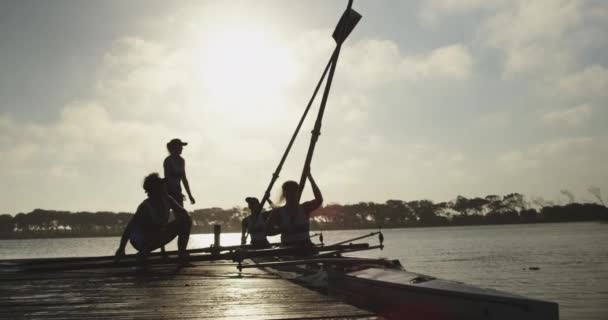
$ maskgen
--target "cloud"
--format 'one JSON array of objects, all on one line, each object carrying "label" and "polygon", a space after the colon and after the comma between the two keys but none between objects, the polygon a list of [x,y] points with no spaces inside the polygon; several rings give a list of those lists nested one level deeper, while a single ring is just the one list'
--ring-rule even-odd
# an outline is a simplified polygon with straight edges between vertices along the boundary
[{"label": "cloud", "polygon": [[[590,117],[602,115],[598,98],[606,95],[606,68],[599,62],[589,65],[571,39],[579,39],[585,30],[586,7],[567,0],[510,1],[434,0],[423,2],[419,16],[438,27],[443,18],[459,15],[482,19],[476,40],[458,30],[438,30],[413,46],[390,33],[363,33],[348,40],[341,54],[313,167],[323,181],[323,192],[331,201],[378,200],[389,198],[449,198],[462,191],[477,195],[493,182],[503,183],[504,178],[543,171],[547,180],[555,174],[544,167],[563,169],[574,162],[591,168],[589,158],[608,159],[592,147],[599,137],[549,137],[547,142],[527,146],[521,142],[538,138],[529,136],[528,116],[550,125],[583,126]],[[242,200],[241,195],[264,188],[334,46],[330,29],[312,29],[295,37],[273,38],[271,30],[251,31],[237,43],[215,42],[208,21],[197,16],[196,21],[205,21],[204,27],[183,24],[154,18],[156,31],[171,32],[163,37],[152,31],[118,38],[107,49],[96,69],[92,93],[75,97],[47,122],[17,122],[11,114],[0,114],[0,159],[4,165],[0,176],[16,184],[4,194],[11,211],[38,206],[66,209],[131,209],[143,195],[139,183],[145,173],[160,170],[167,140],[177,136],[190,142],[185,152],[190,179],[201,206],[230,206]],[[316,103],[286,164],[281,178],[297,176],[308,144]],[[488,51],[500,54],[499,69],[506,77],[499,79],[485,77],[497,67],[488,64]],[[548,97],[538,97],[534,90],[540,82],[550,85]],[[230,48],[226,65],[217,58],[225,52],[220,47]],[[487,145],[473,143],[481,132],[486,136]],[[36,199],[25,199],[28,192],[47,195]],[[260,40],[268,47],[256,48]]]},{"label": "cloud", "polygon": [[334,119],[343,119],[346,125],[352,126],[356,125],[365,126],[366,123],[369,117],[369,112],[372,103],[371,99],[368,95],[355,93],[348,93],[334,98],[330,112]]},{"label": "cloud", "polygon": [[565,75],[558,79],[557,84],[557,89],[562,93],[574,97],[605,97],[608,93],[608,69],[600,65],[592,65],[578,71]]},{"label": "cloud", "polygon": [[558,139],[550,141],[533,146],[529,150],[529,154],[535,157],[551,157],[560,154],[574,152],[580,152],[580,151],[593,146],[594,139],[591,137],[582,136],[584,137],[571,137]]},{"label": "cloud", "polygon": [[436,48],[423,54],[406,56],[401,53],[397,44],[389,40],[375,40],[369,39],[356,42],[351,47],[346,49],[340,64],[344,70],[345,75],[340,77],[351,81],[352,85],[370,88],[378,87],[388,83],[394,83],[400,81],[407,81],[412,82],[431,79],[451,81],[468,79],[472,72],[474,59],[466,46],[458,43]]},{"label": "cloud", "polygon": [[498,167],[508,172],[522,174],[532,169],[540,169],[547,170],[555,165],[568,167],[574,164],[588,163],[595,149],[596,143],[592,137],[582,136],[580,137],[569,137],[550,140],[542,143],[531,145],[524,149],[516,150],[512,150],[498,155],[497,160]]},{"label": "cloud", "polygon": [[587,104],[583,104],[572,108],[553,111],[548,112],[542,115],[542,121],[548,124],[553,125],[563,125],[572,127],[579,126],[583,124],[591,118],[593,108]]},{"label": "cloud", "polygon": [[579,1],[573,0],[540,0],[538,1],[510,1],[508,5],[502,6],[493,14],[484,20],[479,32],[483,43],[503,51],[505,55],[505,61],[504,70],[507,75],[536,72],[546,72],[551,73],[556,70],[562,70],[573,63],[573,51],[567,43],[568,34],[579,27],[582,20],[581,6]]},{"label": "cloud", "polygon": [[476,124],[484,129],[496,129],[505,128],[512,124],[512,115],[507,111],[497,111],[482,115],[476,120]]},{"label": "cloud", "polygon": [[536,159],[529,158],[524,152],[518,150],[514,150],[502,154],[498,156],[497,162],[500,167],[512,172],[517,171],[532,169],[537,167],[540,165],[540,161]]},{"label": "cloud", "polygon": [[[86,160],[93,167],[102,163],[140,164],[146,160],[148,155],[146,149],[151,146],[149,141],[167,136],[166,130],[162,127],[135,122],[120,121],[112,118],[106,109],[95,103],[89,102],[71,104],[64,108],[58,121],[45,126],[34,124],[30,124],[23,126],[11,126],[6,134],[13,137],[9,145],[3,148],[14,151],[7,154],[7,162],[13,165],[12,169],[27,168],[28,164],[33,168],[40,168],[39,174],[48,174],[53,169],[56,173],[59,167],[72,167],[72,171],[77,171],[84,167],[79,164]],[[5,174],[10,174],[10,170],[6,170]]]},{"label": "cloud", "polygon": [[432,78],[434,77],[457,80],[463,80],[469,77],[472,71],[473,59],[467,47],[461,44],[451,45],[435,49],[427,56],[423,57],[404,59],[400,67],[403,73],[409,78],[413,80],[418,80],[422,78]]},{"label": "cloud", "polygon": [[503,0],[426,0],[421,5],[418,15],[419,20],[424,24],[428,26],[437,26],[439,23],[442,17],[451,15],[468,13],[490,8],[497,6]]}]

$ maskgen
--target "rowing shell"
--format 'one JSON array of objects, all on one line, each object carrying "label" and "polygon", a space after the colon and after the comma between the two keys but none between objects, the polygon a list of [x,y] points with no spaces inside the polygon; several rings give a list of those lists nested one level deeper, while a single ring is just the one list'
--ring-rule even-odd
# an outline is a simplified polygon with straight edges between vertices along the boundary
[{"label": "rowing shell", "polygon": [[[340,296],[349,303],[362,308],[373,311],[389,319],[452,319],[507,320],[514,319],[555,320],[559,319],[559,307],[557,303],[529,298],[496,290],[477,287],[454,281],[441,279],[405,270],[397,260],[355,258],[334,256],[330,258],[315,258],[286,261],[278,258],[277,261],[258,263],[258,267],[275,270],[278,274],[305,285],[316,288],[320,288],[330,294]],[[290,273],[299,273],[298,277],[289,276]]]}]

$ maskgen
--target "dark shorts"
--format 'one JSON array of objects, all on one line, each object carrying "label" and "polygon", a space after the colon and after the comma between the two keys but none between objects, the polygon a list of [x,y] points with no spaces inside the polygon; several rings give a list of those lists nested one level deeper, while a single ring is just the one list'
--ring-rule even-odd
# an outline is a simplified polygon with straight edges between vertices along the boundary
[{"label": "dark shorts", "polygon": [[182,194],[181,191],[179,192],[169,192],[169,194],[173,199],[177,201],[178,204],[182,207],[184,207],[185,195]]},{"label": "dark shorts", "polygon": [[254,248],[266,248],[270,247],[270,244],[267,239],[263,239],[265,240],[252,240],[251,242],[251,246]]},{"label": "dark shorts", "polygon": [[140,229],[135,229],[131,234],[129,238],[132,245],[137,251],[144,252],[150,252],[155,250],[165,245],[175,239],[179,233],[179,222],[176,220],[167,224],[166,228],[162,232],[160,229],[156,232],[151,232],[149,231],[145,232]]}]

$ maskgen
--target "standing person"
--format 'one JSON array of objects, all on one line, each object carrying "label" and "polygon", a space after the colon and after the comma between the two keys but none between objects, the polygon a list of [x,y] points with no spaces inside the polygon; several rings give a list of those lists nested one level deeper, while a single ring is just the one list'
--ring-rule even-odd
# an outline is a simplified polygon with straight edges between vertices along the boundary
[{"label": "standing person", "polygon": [[260,203],[258,199],[254,197],[246,197],[246,201],[250,210],[251,214],[242,220],[242,234],[241,243],[243,246],[246,242],[246,234],[249,233],[251,240],[250,245],[255,248],[265,248],[271,246],[267,239],[266,226],[266,221],[268,217],[268,212],[263,212],[260,209]]},{"label": "standing person", "polygon": [[187,177],[186,178],[185,161],[181,154],[183,150],[183,147],[188,144],[176,138],[167,143],[167,149],[170,155],[165,158],[163,164],[165,180],[167,178],[167,189],[169,194],[183,207],[185,197],[182,193],[181,185],[183,184],[191,204],[195,204],[195,200],[192,195]]},{"label": "standing person", "polygon": [[[144,180],[143,187],[148,197],[139,205],[135,214],[131,219],[125,229],[121,238],[119,247],[115,255],[118,260],[125,255],[125,248],[128,240],[138,252],[139,256],[144,258],[152,251],[163,246],[178,237],[177,243],[180,260],[180,264],[186,265],[188,262],[188,254],[186,250],[189,239],[192,222],[192,220],[187,211],[176,202],[167,192],[165,180],[161,178],[157,173],[151,173]],[[175,220],[169,222],[169,218],[170,214],[169,210],[172,210],[175,216]]]},{"label": "standing person", "polygon": [[[195,204],[195,200],[191,193],[190,188],[185,169],[185,160],[181,155],[183,148],[188,142],[184,142],[177,138],[174,138],[166,144],[169,155],[165,159],[163,163],[164,172],[164,176],[167,182],[167,190],[170,196],[177,201],[180,206],[184,208],[184,196],[182,193],[181,184],[183,183],[191,204]],[[165,247],[161,245],[161,252],[166,259]]]},{"label": "standing person", "polygon": [[298,201],[300,190],[298,183],[294,181],[286,181],[282,186],[282,194],[281,199],[285,201],[285,205],[272,210],[270,214],[270,224],[279,226],[281,233],[281,242],[283,245],[296,246],[308,246],[312,245],[309,234],[310,224],[310,214],[322,205],[323,199],[321,192],[309,171],[307,176],[312,188],[315,199],[299,204]]}]

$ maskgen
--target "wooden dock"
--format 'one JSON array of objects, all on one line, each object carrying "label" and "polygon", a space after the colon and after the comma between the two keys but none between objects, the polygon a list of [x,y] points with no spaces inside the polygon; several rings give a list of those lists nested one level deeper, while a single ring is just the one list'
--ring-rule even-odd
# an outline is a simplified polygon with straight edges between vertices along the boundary
[{"label": "wooden dock", "polygon": [[378,319],[369,312],[344,303],[335,298],[304,287],[261,270],[253,268],[238,272],[234,264],[226,262],[197,262],[195,266],[177,271],[174,265],[156,265],[143,272],[131,267],[76,270],[40,271],[19,271],[17,262],[0,262],[0,319]]}]

